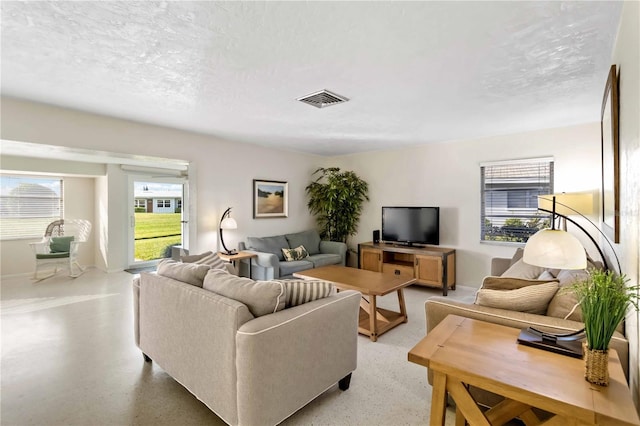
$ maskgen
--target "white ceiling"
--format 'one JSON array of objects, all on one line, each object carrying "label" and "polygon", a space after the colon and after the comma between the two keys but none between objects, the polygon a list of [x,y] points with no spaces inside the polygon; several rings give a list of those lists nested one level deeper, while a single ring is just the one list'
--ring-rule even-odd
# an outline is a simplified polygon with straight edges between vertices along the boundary
[{"label": "white ceiling", "polygon": [[[601,100],[621,11],[621,2],[501,2],[205,2],[2,2],[2,91],[4,95],[214,135],[232,140],[324,155],[336,155],[449,140],[464,139],[599,121]],[[325,88],[351,99],[346,103],[318,110],[295,99]]]}]

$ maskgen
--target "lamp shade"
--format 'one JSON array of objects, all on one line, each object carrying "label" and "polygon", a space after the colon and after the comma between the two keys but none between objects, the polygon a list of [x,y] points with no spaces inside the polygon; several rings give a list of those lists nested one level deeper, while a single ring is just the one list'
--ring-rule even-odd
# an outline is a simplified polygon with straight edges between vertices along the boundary
[{"label": "lamp shade", "polygon": [[528,240],[525,246],[523,256],[523,261],[528,264],[547,268],[562,269],[585,269],[587,265],[585,249],[577,238],[565,231],[549,229],[543,229],[531,236]]},{"label": "lamp shade", "polygon": [[222,229],[237,229],[237,223],[234,218],[228,217],[227,217],[222,220],[220,227]]}]

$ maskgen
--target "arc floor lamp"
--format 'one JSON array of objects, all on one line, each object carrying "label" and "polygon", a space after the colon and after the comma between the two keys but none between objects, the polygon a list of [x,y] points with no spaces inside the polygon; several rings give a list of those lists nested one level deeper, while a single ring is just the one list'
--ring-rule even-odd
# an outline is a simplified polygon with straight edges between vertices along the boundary
[{"label": "arc floor lamp", "polygon": [[220,237],[221,243],[223,247],[226,254],[229,255],[235,254],[237,252],[234,250],[229,250],[226,246],[224,242],[223,235],[223,229],[237,229],[237,222],[231,216],[230,218],[231,207],[226,209],[221,218],[219,226]]}]

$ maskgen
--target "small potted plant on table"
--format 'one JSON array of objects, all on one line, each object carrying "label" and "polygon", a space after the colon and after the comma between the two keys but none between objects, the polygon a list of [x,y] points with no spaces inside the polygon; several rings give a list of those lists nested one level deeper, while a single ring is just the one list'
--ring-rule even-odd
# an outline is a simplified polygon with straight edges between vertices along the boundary
[{"label": "small potted plant on table", "polygon": [[585,326],[586,341],[584,345],[585,373],[585,379],[591,383],[607,386],[609,381],[608,366],[608,350],[610,341],[616,329],[625,317],[628,310],[632,306],[638,309],[638,286],[627,286],[628,279],[623,275],[619,275],[612,271],[596,269],[590,271],[589,277],[573,286],[579,300]]}]

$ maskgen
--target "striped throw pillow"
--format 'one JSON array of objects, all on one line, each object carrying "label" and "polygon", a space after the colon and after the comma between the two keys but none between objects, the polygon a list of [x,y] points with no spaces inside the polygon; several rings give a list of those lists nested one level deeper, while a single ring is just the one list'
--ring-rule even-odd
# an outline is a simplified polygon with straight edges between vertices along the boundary
[{"label": "striped throw pillow", "polygon": [[211,253],[199,259],[192,262],[192,263],[197,264],[209,265],[211,269],[226,269],[227,262],[223,260],[215,253]]},{"label": "striped throw pillow", "polygon": [[483,306],[544,315],[551,300],[558,290],[558,281],[551,281],[542,284],[532,285],[512,290],[503,290],[479,289],[476,294],[475,304]]},{"label": "striped throw pillow", "polygon": [[286,280],[280,280],[284,285],[286,298],[285,303],[285,308],[296,306],[329,296],[334,292],[334,287],[333,283],[319,280],[304,280],[288,279]]}]

